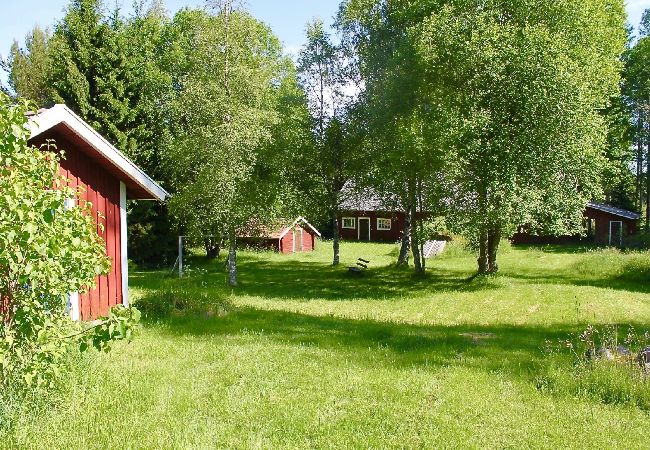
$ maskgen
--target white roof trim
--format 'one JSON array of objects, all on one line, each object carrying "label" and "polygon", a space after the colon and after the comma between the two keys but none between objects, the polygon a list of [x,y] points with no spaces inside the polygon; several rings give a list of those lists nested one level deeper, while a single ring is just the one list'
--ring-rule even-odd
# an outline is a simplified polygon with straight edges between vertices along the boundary
[{"label": "white roof trim", "polygon": [[321,233],[314,227],[303,217],[302,216],[297,218],[294,222],[281,233],[278,239],[281,240],[297,223],[301,222],[305,224],[319,237],[321,237]]},{"label": "white roof trim", "polygon": [[63,104],[58,104],[51,108],[45,110],[30,118],[29,125],[32,138],[39,135],[61,123],[65,123],[71,130],[97,151],[101,155],[110,161],[132,181],[138,185],[156,199],[162,201],[171,195],[166,191],[89,125]]}]

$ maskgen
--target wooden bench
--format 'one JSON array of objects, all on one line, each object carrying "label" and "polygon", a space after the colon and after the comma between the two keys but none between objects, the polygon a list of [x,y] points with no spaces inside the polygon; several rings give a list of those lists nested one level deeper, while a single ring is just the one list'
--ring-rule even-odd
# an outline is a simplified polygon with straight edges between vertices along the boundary
[{"label": "wooden bench", "polygon": [[349,272],[353,274],[360,275],[364,273],[367,269],[370,262],[370,261],[366,260],[360,257],[357,261],[356,266],[348,266],[348,268]]}]

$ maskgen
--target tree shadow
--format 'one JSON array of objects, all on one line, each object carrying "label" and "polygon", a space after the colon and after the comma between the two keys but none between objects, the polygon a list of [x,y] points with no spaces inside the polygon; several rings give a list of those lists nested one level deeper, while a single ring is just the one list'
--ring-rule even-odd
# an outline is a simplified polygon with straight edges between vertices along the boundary
[{"label": "tree shadow", "polygon": [[515,271],[507,272],[508,277],[530,283],[564,285],[582,286],[641,293],[650,293],[650,266],[645,266],[632,261],[624,262],[618,270],[608,273],[608,267],[602,267],[603,273],[598,273],[598,267],[589,273],[585,273],[580,261],[562,270],[551,270],[538,267],[534,268],[519,268]]},{"label": "tree shadow", "polygon": [[540,251],[545,253],[560,254],[582,254],[591,251],[606,248],[595,244],[585,243],[583,244],[573,243],[571,244],[513,244],[512,248],[516,250],[527,250]]},{"label": "tree shadow", "polygon": [[[419,366],[456,367],[468,367],[482,370],[503,372],[531,381],[539,372],[539,368],[547,362],[549,357],[543,350],[546,340],[556,343],[584,330],[587,325],[573,324],[559,324],[551,326],[523,326],[502,324],[489,326],[479,325],[434,326],[360,320],[329,316],[316,316],[294,312],[261,310],[252,308],[242,308],[220,317],[205,318],[187,317],[168,320],[160,331],[174,336],[214,337],[223,336],[247,339],[253,336],[269,339],[278,344],[296,347],[311,346],[337,353],[361,366],[375,367],[387,364],[399,368],[410,368]],[[565,354],[566,364],[567,368],[572,367]],[[225,344],[239,342],[229,339]],[[642,324],[635,324],[641,330]],[[624,329],[628,324],[619,326]]]},{"label": "tree shadow", "polygon": [[312,262],[288,261],[280,262],[260,260],[253,261],[249,260],[242,264],[241,269],[240,283],[236,291],[240,294],[270,298],[302,300],[321,299],[335,300],[364,299],[382,299],[398,298],[408,295],[416,295],[425,291],[440,292],[458,291],[469,292],[488,290],[496,287],[488,280],[473,280],[471,273],[437,268],[432,269],[424,276],[417,276],[412,271],[393,267],[370,267],[361,274],[353,274],[344,266],[333,267],[322,263]]}]

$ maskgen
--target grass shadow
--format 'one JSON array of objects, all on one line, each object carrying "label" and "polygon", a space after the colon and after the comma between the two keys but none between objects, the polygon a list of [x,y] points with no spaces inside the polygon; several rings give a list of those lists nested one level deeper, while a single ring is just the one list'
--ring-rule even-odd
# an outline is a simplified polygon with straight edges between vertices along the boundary
[{"label": "grass shadow", "polygon": [[[415,366],[469,367],[492,372],[502,372],[531,381],[548,361],[548,355],[542,351],[546,341],[558,342],[584,330],[584,324],[560,324],[552,326],[476,325],[435,326],[353,319],[329,316],[316,316],[294,312],[261,310],[253,308],[241,308],[221,317],[203,318],[177,318],[166,321],[163,330],[171,335],[200,337],[221,336],[246,339],[255,336],[293,347],[314,346],[329,352],[342,353],[344,358],[366,367],[389,364],[394,367],[411,368]],[[566,354],[566,366],[571,367],[570,358]],[[620,324],[621,331],[628,325]],[[642,324],[636,324],[637,328],[642,329]]]},{"label": "grass shadow", "polygon": [[431,270],[424,276],[417,276],[411,271],[393,267],[368,268],[362,275],[351,274],[345,266],[333,267],[325,264],[312,262],[287,261],[282,263],[259,260],[246,262],[242,265],[241,280],[237,293],[268,298],[309,300],[314,299],[342,300],[357,299],[384,299],[397,298],[429,291],[478,291],[492,289],[493,285],[488,282],[473,282],[468,273],[463,271],[445,270],[437,268]]}]

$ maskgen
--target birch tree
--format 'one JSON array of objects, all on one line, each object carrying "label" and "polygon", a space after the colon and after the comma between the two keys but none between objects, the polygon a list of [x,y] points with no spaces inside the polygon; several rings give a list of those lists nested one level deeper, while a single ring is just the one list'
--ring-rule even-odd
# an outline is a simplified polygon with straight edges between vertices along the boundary
[{"label": "birch tree", "polygon": [[354,149],[351,144],[352,134],[348,113],[352,99],[350,93],[355,89],[343,49],[340,45],[334,43],[330,35],[326,31],[322,21],[316,20],[306,25],[307,42],[300,52],[298,62],[299,80],[307,95],[309,109],[312,117],[315,153],[309,162],[313,167],[326,204],[333,232],[333,265],[338,265],[340,260],[340,241],[338,220],[342,198],[343,188],[352,177],[354,162]]},{"label": "birch tree", "polygon": [[600,0],[556,2],[511,0],[504,2],[478,2],[446,1],[409,32],[419,40],[419,54],[425,67],[426,87],[423,101],[453,117],[457,126],[450,128],[452,162],[445,172],[449,187],[450,219],[457,229],[469,235],[478,247],[478,269],[481,274],[498,272],[497,252],[501,238],[508,236],[517,225],[527,224],[530,230],[553,234],[582,233],[582,213],[587,201],[600,195],[600,180],[607,127],[601,111],[618,91],[621,55],[626,41],[624,4],[620,0]]},{"label": "birch tree", "polygon": [[175,65],[171,69],[176,90],[172,104],[175,139],[166,159],[174,174],[174,189],[176,193],[170,204],[173,214],[189,233],[196,236],[224,236],[228,244],[228,283],[233,286],[237,284],[237,231],[254,220],[258,222],[277,217],[281,196],[276,194],[281,187],[275,170],[271,169],[272,161],[277,155],[272,151],[273,131],[280,121],[278,114],[278,96],[290,71],[286,70],[288,62],[282,55],[281,45],[270,29],[231,2],[212,3],[210,12],[185,10],[176,15],[169,31],[170,49],[166,50]]},{"label": "birch tree", "polygon": [[412,256],[416,273],[425,273],[425,260],[422,256],[424,240],[423,226],[426,210],[441,213],[440,188],[437,175],[444,165],[445,154],[443,145],[445,116],[440,115],[433,120],[433,114],[428,112],[429,105],[422,101],[423,69],[417,50],[417,40],[404,31],[417,22],[414,13],[418,5],[381,0],[372,2],[350,1],[344,3],[338,22],[350,46],[354,48],[358,56],[357,67],[364,85],[359,104],[364,113],[366,134],[363,142],[373,156],[367,160],[372,164],[371,174],[363,181],[377,191],[389,210],[403,209],[406,218],[397,265],[408,265],[410,251]]}]

